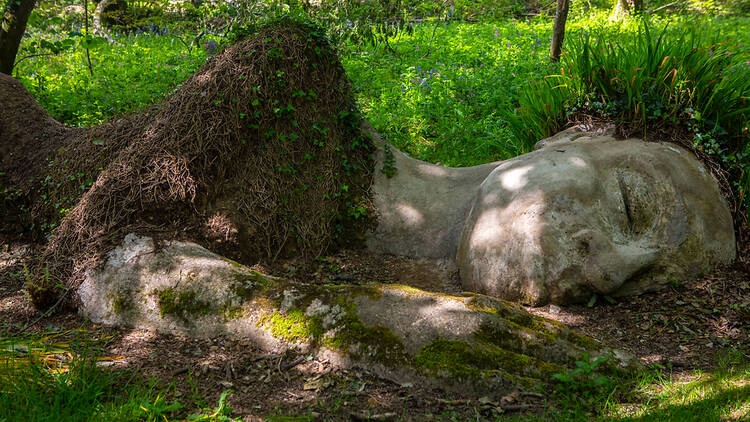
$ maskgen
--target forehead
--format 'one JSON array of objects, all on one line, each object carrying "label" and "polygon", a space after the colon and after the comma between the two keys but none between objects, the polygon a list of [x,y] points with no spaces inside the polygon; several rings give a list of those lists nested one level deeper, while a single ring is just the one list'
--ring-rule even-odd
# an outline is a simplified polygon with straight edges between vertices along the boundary
[{"label": "forehead", "polygon": [[483,190],[490,195],[490,200],[505,196],[512,198],[534,189],[549,193],[564,192],[579,195],[593,195],[606,184],[628,184],[656,179],[679,186],[680,190],[691,191],[696,178],[706,180],[711,177],[702,165],[687,151],[670,144],[647,142],[634,139],[618,141],[611,138],[605,140],[583,137],[573,141],[553,143],[540,149],[501,163],[484,181]]}]

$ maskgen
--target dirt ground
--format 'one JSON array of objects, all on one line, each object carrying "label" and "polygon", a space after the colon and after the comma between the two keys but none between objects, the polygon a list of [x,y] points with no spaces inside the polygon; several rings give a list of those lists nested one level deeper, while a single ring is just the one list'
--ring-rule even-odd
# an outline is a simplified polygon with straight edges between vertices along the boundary
[{"label": "dirt ground", "polygon": [[[41,319],[24,294],[25,273],[23,264],[30,251],[27,244],[0,245],[0,336],[13,335],[31,323],[26,332],[44,332],[84,328],[87,336],[102,348],[100,354],[117,358],[107,363],[112,369],[131,368],[148,378],[153,377],[163,386],[172,385],[170,400],[177,400],[193,411],[215,406],[221,393],[226,390],[235,390],[228,400],[236,416],[245,421],[259,421],[270,415],[309,415],[318,420],[377,420],[492,419],[499,414],[540,413],[552,402],[540,394],[521,392],[507,396],[468,399],[439,390],[398,384],[361,369],[332,370],[328,362],[292,354],[269,355],[232,336],[210,340],[189,339],[124,328],[105,327],[91,323],[73,313],[62,313]],[[721,351],[730,345],[750,354],[750,276],[745,269],[736,266],[721,269],[699,280],[638,297],[617,299],[599,298],[591,305],[527,308],[530,312],[563,322],[575,330],[633,354],[646,364],[660,363],[666,372],[687,374],[698,368],[706,371],[716,367]],[[454,277],[436,284],[430,272],[436,270],[427,263],[389,256],[373,256],[362,252],[346,251],[319,261],[317,271],[300,274],[291,262],[274,269],[294,278],[303,277],[311,283],[328,279],[355,283],[412,281],[415,287],[445,291],[460,289]]]}]

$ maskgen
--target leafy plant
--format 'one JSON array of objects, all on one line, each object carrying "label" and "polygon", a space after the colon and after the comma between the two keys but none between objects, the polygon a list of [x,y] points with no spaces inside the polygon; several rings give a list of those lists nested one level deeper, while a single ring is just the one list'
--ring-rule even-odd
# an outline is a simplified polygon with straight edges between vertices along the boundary
[{"label": "leafy plant", "polygon": [[569,39],[560,67],[522,90],[517,100],[519,106],[514,112],[505,112],[512,133],[522,144],[527,146],[562,129],[568,123],[593,118],[615,123],[623,136],[637,135],[644,139],[654,138],[661,140],[672,138],[717,161],[728,171],[738,200],[744,199],[746,208],[750,203],[745,193],[750,189],[750,179],[746,170],[750,163],[750,80],[747,76],[750,66],[747,48],[732,40],[721,39],[715,34],[682,26],[674,28],[665,26],[655,34],[648,20],[644,19],[636,34],[599,31],[585,32]]},{"label": "leafy plant", "polygon": [[395,164],[395,159],[394,155],[389,146],[390,145],[384,144],[384,162],[382,167],[381,172],[386,175],[387,178],[391,178],[395,175],[397,171],[397,167]]},{"label": "leafy plant", "polygon": [[231,390],[225,390],[221,395],[217,407],[212,410],[208,409],[211,413],[193,414],[187,417],[186,421],[205,422],[231,422],[235,420],[231,417],[233,409],[226,404],[227,397],[234,392]]},{"label": "leafy plant", "polygon": [[588,355],[584,353],[581,360],[575,362],[576,368],[564,373],[560,373],[552,375],[552,379],[558,382],[562,392],[580,394],[585,398],[589,398],[612,389],[612,381],[607,376],[597,373],[597,369],[603,364],[609,360],[609,356],[600,356],[591,361]]}]

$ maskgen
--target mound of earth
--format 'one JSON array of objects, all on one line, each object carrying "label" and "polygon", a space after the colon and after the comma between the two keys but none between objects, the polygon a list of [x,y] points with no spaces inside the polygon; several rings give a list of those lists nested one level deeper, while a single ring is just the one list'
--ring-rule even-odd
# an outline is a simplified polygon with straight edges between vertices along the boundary
[{"label": "mound of earth", "polygon": [[158,238],[193,240],[232,258],[249,263],[290,255],[314,258],[334,244],[357,240],[366,228],[370,206],[367,194],[373,166],[371,140],[361,133],[360,121],[344,70],[323,31],[311,25],[284,19],[261,29],[212,58],[163,103],[141,113],[119,118],[98,127],[76,130],[65,128],[48,116],[16,81],[0,74],[0,97],[16,99],[0,118],[0,150],[2,157],[3,210],[26,233],[50,236],[38,264],[29,290],[34,303],[42,309],[55,303],[61,293],[56,284],[75,291],[86,271],[94,267],[102,256],[132,231]]}]

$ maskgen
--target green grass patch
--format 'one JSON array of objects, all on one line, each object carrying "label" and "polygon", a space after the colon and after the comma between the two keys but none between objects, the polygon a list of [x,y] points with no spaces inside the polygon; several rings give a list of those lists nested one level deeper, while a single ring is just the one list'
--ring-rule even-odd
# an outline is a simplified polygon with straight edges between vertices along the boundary
[{"label": "green grass patch", "polygon": [[641,375],[630,399],[611,403],[606,406],[604,420],[619,421],[709,421],[746,420],[750,419],[750,359],[739,350],[729,350],[720,355],[718,368],[713,371],[695,371],[682,377],[673,377],[657,371],[646,372]]},{"label": "green grass patch", "polygon": [[[115,36],[116,44],[103,44],[90,52],[94,75],[89,74],[84,49],[74,49],[52,56],[40,56],[21,61],[13,72],[43,107],[57,120],[71,126],[92,126],[118,115],[154,104],[170,93],[200,67],[206,59],[206,53],[200,48],[195,48],[190,51],[174,36],[147,33]],[[66,31],[35,31],[30,32],[23,40],[24,44],[44,41],[53,42],[67,38]]]},{"label": "green grass patch", "polygon": [[180,402],[170,399],[175,385],[163,387],[153,380],[147,380],[137,372],[114,369],[101,363],[115,361],[119,358],[101,356],[101,341],[93,339],[99,336],[83,329],[12,337],[0,337],[0,421],[7,422],[49,421],[53,422],[76,421],[161,421],[180,420],[229,421],[232,410],[226,404],[226,396],[232,392],[222,394],[217,407],[191,415]]}]

